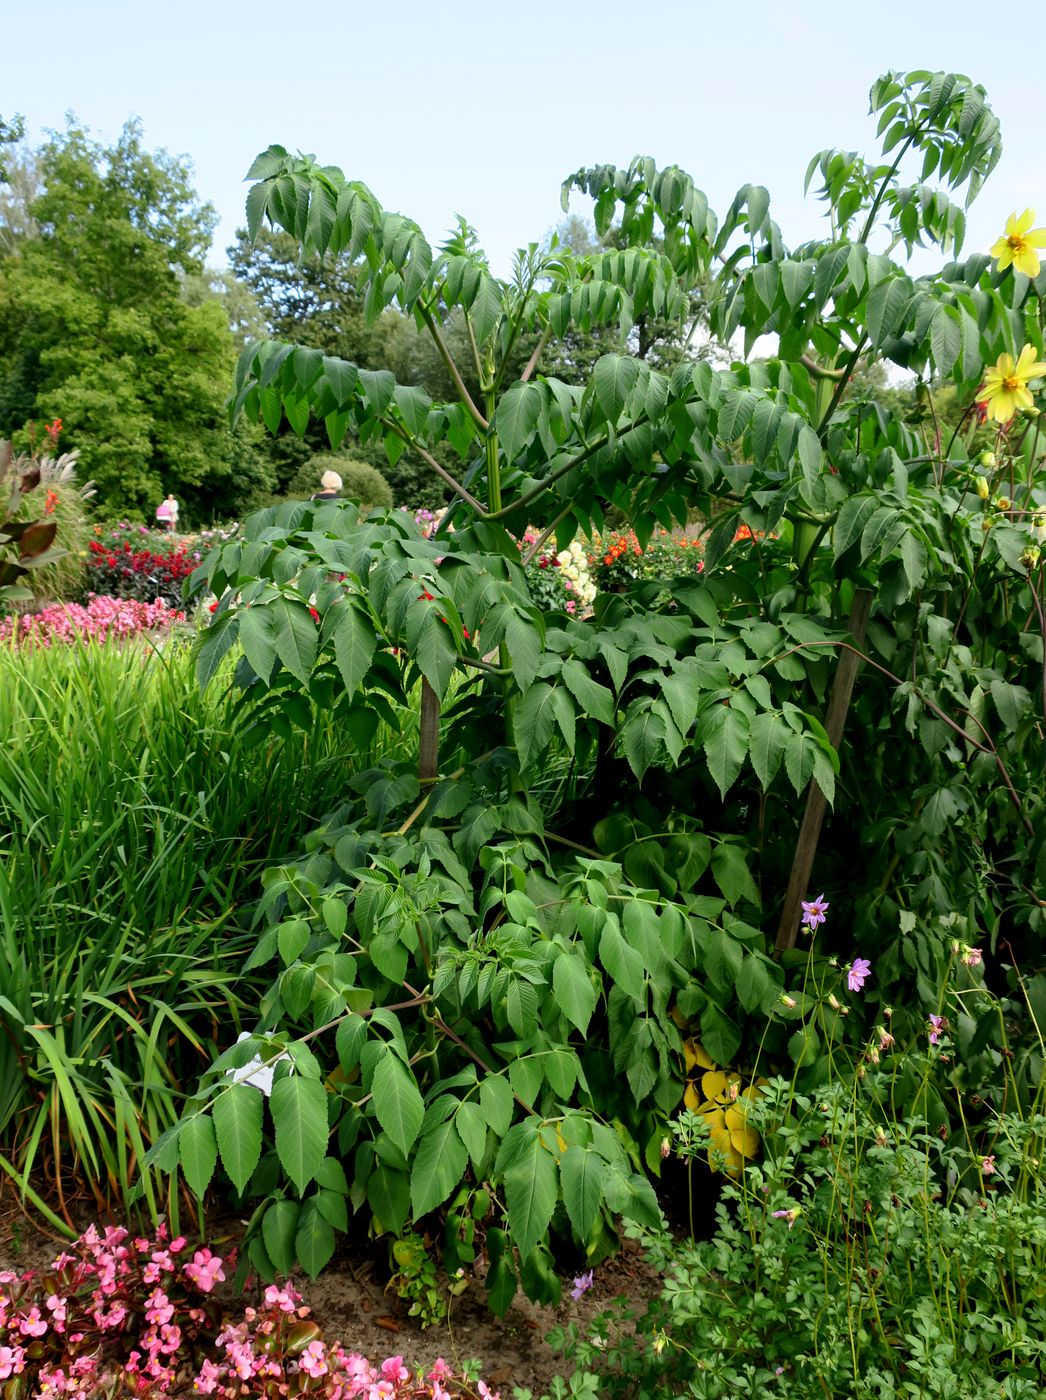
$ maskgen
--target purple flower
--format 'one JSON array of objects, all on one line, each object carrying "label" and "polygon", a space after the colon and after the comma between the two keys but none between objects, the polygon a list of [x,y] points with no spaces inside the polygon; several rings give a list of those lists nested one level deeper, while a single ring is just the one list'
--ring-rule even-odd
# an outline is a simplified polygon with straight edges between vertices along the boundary
[{"label": "purple flower", "polygon": [[862,958],[856,958],[847,970],[847,985],[849,990],[855,992],[861,991],[864,983],[870,974],[871,965],[869,960]]},{"label": "purple flower", "polygon": [[801,923],[812,930],[825,921],[826,917],[826,911],[829,906],[822,893],[811,901],[801,901],[803,913]]},{"label": "purple flower", "polygon": [[787,1219],[789,1223],[787,1227],[791,1230],[800,1214],[800,1208],[792,1208],[772,1211],[772,1217],[776,1219]]},{"label": "purple flower", "polygon": [[590,1270],[586,1273],[580,1274],[574,1278],[574,1285],[571,1291],[571,1297],[574,1301],[578,1301],[593,1285],[594,1279],[594,1272]]},{"label": "purple flower", "polygon": [[928,1037],[930,1045],[937,1045],[940,1035],[945,1027],[945,1018],[936,1014],[930,1014],[929,1019]]}]

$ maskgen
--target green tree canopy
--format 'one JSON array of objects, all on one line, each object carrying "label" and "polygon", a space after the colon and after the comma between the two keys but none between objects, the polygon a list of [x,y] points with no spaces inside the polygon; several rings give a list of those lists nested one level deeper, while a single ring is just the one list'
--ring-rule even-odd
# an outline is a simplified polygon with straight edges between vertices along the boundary
[{"label": "green tree canopy", "polygon": [[190,519],[233,512],[262,485],[248,436],[229,433],[223,405],[235,347],[221,300],[211,296],[192,306],[182,292],[186,279],[199,278],[215,222],[214,210],[197,197],[184,160],[144,150],[140,125],[128,122],[115,145],[106,149],[73,121],[34,155],[42,193],[28,206],[35,227],[0,264],[0,433],[16,435],[31,418],[61,416],[68,446],[79,448],[85,472],[97,483],[99,504],[108,511],[148,511],[167,490],[182,496]]}]

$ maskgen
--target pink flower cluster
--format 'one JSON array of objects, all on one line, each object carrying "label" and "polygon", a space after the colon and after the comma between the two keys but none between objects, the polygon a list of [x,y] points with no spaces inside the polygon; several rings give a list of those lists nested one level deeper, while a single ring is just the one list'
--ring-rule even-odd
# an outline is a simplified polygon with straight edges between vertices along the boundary
[{"label": "pink flower cluster", "polygon": [[13,636],[17,642],[49,647],[57,643],[74,643],[131,637],[145,631],[168,628],[175,623],[185,621],[185,614],[161,600],[149,603],[96,595],[85,605],[69,603],[56,604],[39,612],[0,620],[0,642],[9,642]]},{"label": "pink flower cluster", "polygon": [[335,1343],[327,1343],[300,1296],[290,1287],[267,1286],[260,1308],[246,1307],[238,1321],[224,1316],[212,1292],[234,1261],[201,1246],[188,1261],[185,1238],[169,1239],[162,1226],[153,1239],[131,1238],[125,1229],[108,1227],[101,1233],[93,1226],[43,1274],[0,1272],[0,1383],[17,1378],[18,1393],[44,1400],[89,1400],[95,1396],[151,1397],[192,1393],[222,1400],[307,1394],[321,1400],[452,1400],[465,1394],[487,1400],[501,1400],[483,1382],[455,1372],[440,1358],[426,1375],[410,1371],[399,1355],[375,1364]]}]

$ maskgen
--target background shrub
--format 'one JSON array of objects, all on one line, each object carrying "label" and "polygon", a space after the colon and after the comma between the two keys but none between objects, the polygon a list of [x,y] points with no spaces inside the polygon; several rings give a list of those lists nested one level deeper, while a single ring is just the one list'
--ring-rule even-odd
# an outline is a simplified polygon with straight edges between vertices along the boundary
[{"label": "background shrub", "polygon": [[321,476],[328,471],[336,472],[342,477],[343,485],[340,494],[342,498],[355,500],[365,507],[380,507],[391,508],[394,502],[391,487],[381,472],[366,462],[337,454],[317,454],[309,459],[292,478],[288,488],[288,496],[306,498],[320,490]]}]

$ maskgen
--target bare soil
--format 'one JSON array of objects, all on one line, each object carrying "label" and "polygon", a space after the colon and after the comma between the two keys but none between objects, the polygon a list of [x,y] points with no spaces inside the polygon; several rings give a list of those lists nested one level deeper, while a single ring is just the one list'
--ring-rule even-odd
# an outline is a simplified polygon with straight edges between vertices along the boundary
[{"label": "bare soil", "polygon": [[[552,1350],[545,1339],[553,1327],[587,1323],[618,1296],[640,1305],[657,1292],[659,1281],[634,1243],[626,1241],[618,1255],[595,1268],[593,1285],[577,1302],[570,1298],[570,1280],[565,1280],[562,1303],[556,1308],[536,1305],[518,1294],[503,1319],[495,1317],[487,1309],[480,1273],[453,1303],[447,1321],[424,1329],[407,1315],[409,1305],[386,1286],[373,1259],[342,1251],[316,1281],[297,1275],[292,1280],[328,1339],[375,1360],[401,1353],[409,1368],[428,1367],[440,1356],[456,1367],[471,1359],[480,1362],[480,1375],[507,1398],[517,1387],[542,1397],[556,1375],[569,1375],[573,1366]],[[62,1241],[42,1234],[8,1203],[0,1224],[0,1270],[45,1270],[64,1245]],[[236,1296],[226,1284],[225,1291],[230,1314],[258,1300],[259,1284]],[[234,1229],[220,1230],[209,1242],[215,1250],[225,1253],[235,1241]]]}]

